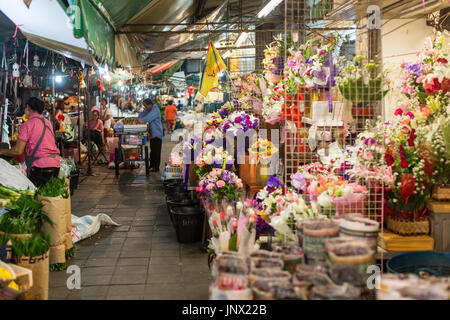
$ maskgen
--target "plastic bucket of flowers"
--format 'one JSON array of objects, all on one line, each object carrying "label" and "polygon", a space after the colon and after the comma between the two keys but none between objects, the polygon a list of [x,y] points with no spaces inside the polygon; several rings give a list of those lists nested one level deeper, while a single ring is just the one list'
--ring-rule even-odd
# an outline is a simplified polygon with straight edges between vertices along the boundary
[{"label": "plastic bucket of flowers", "polygon": [[330,275],[333,281],[338,284],[342,284],[344,282],[359,286],[365,285],[370,274],[367,273],[367,267],[374,264],[374,252],[365,241],[354,241],[334,245],[327,247],[328,257],[327,263],[329,268]]},{"label": "plastic bucket of flowers", "polygon": [[325,246],[326,240],[331,238],[338,237],[339,233],[339,227],[335,224],[324,220],[320,220],[314,219],[315,220],[304,221],[302,225],[303,225],[303,249],[306,256],[306,260],[307,264],[324,264],[326,256]]},{"label": "plastic bucket of flowers", "polygon": [[204,210],[199,206],[181,206],[172,208],[172,212],[173,220],[175,226],[178,242],[183,243],[193,243],[201,241],[202,237],[204,218]]}]

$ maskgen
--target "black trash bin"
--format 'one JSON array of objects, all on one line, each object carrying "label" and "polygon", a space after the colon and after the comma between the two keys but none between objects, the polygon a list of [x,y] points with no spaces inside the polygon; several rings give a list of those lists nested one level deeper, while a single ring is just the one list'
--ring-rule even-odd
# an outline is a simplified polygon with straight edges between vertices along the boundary
[{"label": "black trash bin", "polygon": [[190,207],[195,206],[199,207],[200,206],[200,202],[198,199],[178,198],[179,199],[167,200],[167,207],[170,218],[174,227],[175,227],[175,221],[173,215],[173,209],[181,207]]},{"label": "black trash bin", "polygon": [[79,171],[77,170],[70,172],[70,179],[69,177],[70,183],[70,193],[72,197],[74,193],[74,190],[78,188],[79,176]]},{"label": "black trash bin", "polygon": [[164,190],[166,195],[169,194],[177,193],[185,191],[187,191],[185,188],[184,184],[180,183],[172,183],[165,186],[164,185]]},{"label": "black trash bin", "polygon": [[202,237],[204,218],[204,210],[199,206],[189,206],[187,207],[180,207],[172,208],[173,217],[177,236],[178,242],[183,243],[193,243],[202,241]]}]

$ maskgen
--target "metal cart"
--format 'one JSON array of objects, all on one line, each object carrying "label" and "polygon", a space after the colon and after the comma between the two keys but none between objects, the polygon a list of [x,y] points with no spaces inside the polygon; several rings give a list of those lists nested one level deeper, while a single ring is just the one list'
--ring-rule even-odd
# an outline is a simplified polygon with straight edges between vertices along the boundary
[{"label": "metal cart", "polygon": [[[114,135],[119,138],[118,146],[115,150],[115,170],[116,176],[120,176],[119,175],[120,151],[124,155],[124,146],[131,146],[135,147],[140,146],[140,154],[138,159],[125,159],[124,157],[124,162],[131,162],[144,161],[145,165],[145,169],[146,175],[149,175],[149,148],[147,145],[147,138],[146,140],[148,130],[147,125],[140,125],[138,126],[125,126],[124,131],[115,131]],[[129,144],[125,142],[125,136],[138,136],[141,143],[139,144]]]}]

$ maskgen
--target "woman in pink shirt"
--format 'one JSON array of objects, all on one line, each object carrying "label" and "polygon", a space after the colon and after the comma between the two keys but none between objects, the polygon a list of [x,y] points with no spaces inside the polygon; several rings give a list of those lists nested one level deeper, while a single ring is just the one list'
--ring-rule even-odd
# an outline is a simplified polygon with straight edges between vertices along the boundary
[{"label": "woman in pink shirt", "polygon": [[25,151],[25,157],[27,168],[27,173],[29,180],[38,187],[46,184],[51,177],[57,177],[59,173],[60,163],[59,150],[56,145],[53,129],[49,121],[42,116],[44,108],[44,102],[36,98],[30,98],[26,104],[25,113],[28,120],[22,124],[20,128],[16,145],[10,150],[0,150],[0,155],[12,157],[21,156]]},{"label": "woman in pink shirt", "polygon": [[[92,112],[93,118],[89,120],[89,126],[91,134],[91,138],[94,142],[99,148],[103,148],[105,146],[104,139],[104,128],[102,120],[100,118],[99,113],[96,109]],[[85,141],[87,138],[87,129],[85,132]]]}]

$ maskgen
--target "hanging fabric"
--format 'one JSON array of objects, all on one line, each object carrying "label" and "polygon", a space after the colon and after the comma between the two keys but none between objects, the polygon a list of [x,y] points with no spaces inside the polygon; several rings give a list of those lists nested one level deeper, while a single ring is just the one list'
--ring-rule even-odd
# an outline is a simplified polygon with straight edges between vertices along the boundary
[{"label": "hanging fabric", "polygon": [[27,39],[24,51],[25,63],[25,65],[27,72],[23,80],[23,85],[26,87],[28,87],[32,85],[32,79],[29,73],[28,57],[29,55],[29,43]]},{"label": "hanging fabric", "polygon": [[3,55],[2,59],[1,66],[5,71],[8,71],[8,63],[6,57],[6,48],[4,43],[3,45]]}]

